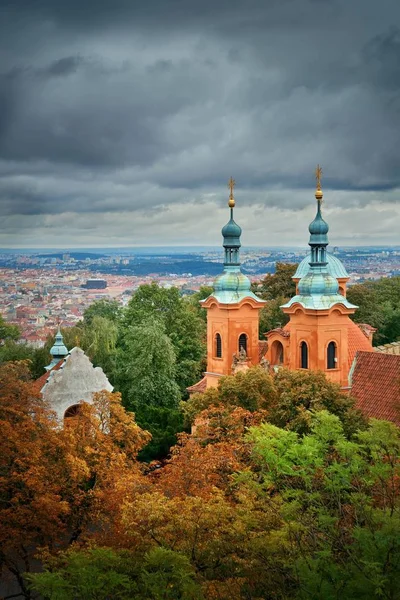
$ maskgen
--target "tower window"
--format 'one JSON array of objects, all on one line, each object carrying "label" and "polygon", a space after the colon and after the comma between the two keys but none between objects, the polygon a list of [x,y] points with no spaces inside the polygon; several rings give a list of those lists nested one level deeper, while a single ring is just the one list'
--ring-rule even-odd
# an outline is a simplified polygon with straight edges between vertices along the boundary
[{"label": "tower window", "polygon": [[328,344],[327,351],[327,367],[328,369],[332,369],[336,368],[337,359],[336,354],[336,345],[333,341]]},{"label": "tower window", "polygon": [[308,369],[308,348],[307,343],[303,341],[300,346],[300,364],[302,369]]},{"label": "tower window", "polygon": [[243,333],[239,336],[238,347],[239,352],[243,349],[247,354],[247,335],[244,333]]},{"label": "tower window", "polygon": [[218,358],[222,358],[222,341],[221,336],[218,332],[215,337],[215,356]]}]

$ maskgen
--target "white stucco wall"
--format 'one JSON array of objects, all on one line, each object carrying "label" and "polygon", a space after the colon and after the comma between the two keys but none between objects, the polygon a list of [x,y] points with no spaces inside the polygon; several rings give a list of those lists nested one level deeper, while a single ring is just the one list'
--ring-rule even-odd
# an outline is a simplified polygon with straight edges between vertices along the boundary
[{"label": "white stucco wall", "polygon": [[94,393],[103,390],[112,391],[113,387],[100,367],[93,367],[93,365],[82,349],[76,347],[70,351],[61,369],[54,371],[50,371],[48,380],[41,391],[43,397],[57,414],[58,419],[62,422],[66,410],[73,405],[77,404],[82,400],[91,404]]}]

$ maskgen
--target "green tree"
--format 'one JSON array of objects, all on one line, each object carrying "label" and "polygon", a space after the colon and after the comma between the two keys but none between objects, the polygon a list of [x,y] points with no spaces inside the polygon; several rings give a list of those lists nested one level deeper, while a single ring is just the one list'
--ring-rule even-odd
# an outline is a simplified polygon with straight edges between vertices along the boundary
[{"label": "green tree", "polygon": [[292,278],[297,268],[298,264],[284,263],[276,262],[276,270],[274,274],[267,274],[261,282],[257,284],[254,290],[263,300],[273,300],[279,298],[283,298],[287,299],[295,295],[296,286]]},{"label": "green tree", "polygon": [[117,326],[115,322],[103,316],[94,315],[89,322],[84,327],[80,345],[95,365],[102,367],[107,376],[113,381],[115,376],[116,360],[116,346],[118,334]]},{"label": "green tree", "polygon": [[391,278],[383,278],[377,281],[358,284],[349,287],[347,293],[347,297],[350,302],[358,306],[353,318],[355,322],[362,323],[367,323],[378,329],[374,336],[374,345],[378,345],[392,342],[400,339],[400,276]]},{"label": "green tree", "polygon": [[120,304],[116,300],[108,299],[102,299],[94,302],[85,310],[83,316],[83,320],[85,325],[90,325],[94,317],[101,317],[106,319],[115,323],[120,319],[122,309]]},{"label": "green tree", "polygon": [[277,392],[278,400],[271,410],[268,419],[274,424],[280,427],[290,429],[300,433],[307,433],[310,429],[314,412],[327,410],[339,417],[348,436],[352,435],[355,431],[366,426],[366,420],[360,411],[354,408],[354,399],[346,393],[341,390],[339,385],[328,380],[322,371],[304,371],[284,369],[279,369],[274,378],[274,382]]},{"label": "green tree", "polygon": [[290,563],[298,582],[298,594],[293,596],[300,599],[321,598],[332,600],[339,597],[345,600],[379,598],[396,599],[400,598],[400,517],[399,475],[400,430],[390,423],[372,420],[368,429],[357,434],[351,442],[346,439],[340,419],[324,410],[313,415],[310,432],[304,436],[266,424],[251,429],[248,439],[254,443],[254,459],[262,474],[262,487],[281,497],[280,510],[285,525],[282,530],[291,549]]},{"label": "green tree", "polygon": [[201,286],[198,292],[194,293],[193,295],[188,298],[188,300],[195,310],[203,320],[205,323],[207,320],[207,310],[201,307],[200,301],[205,299],[211,295],[214,291],[214,288],[211,286]]},{"label": "green tree", "polygon": [[15,340],[19,339],[20,335],[20,331],[18,326],[6,323],[2,315],[0,315],[0,342],[4,342],[6,340]]},{"label": "green tree", "polygon": [[176,360],[174,347],[170,339],[165,333],[163,322],[154,318],[150,323],[145,321],[138,325],[130,327],[126,330],[117,354],[117,372],[116,379],[117,385],[122,394],[125,406],[130,410],[134,411],[139,424],[152,433],[153,439],[147,448],[142,452],[142,458],[164,455],[168,452],[169,447],[175,443],[175,434],[182,429],[182,417],[179,410],[180,390],[175,378],[176,370]]},{"label": "green tree", "polygon": [[263,334],[277,327],[282,327],[289,322],[289,317],[281,310],[280,306],[286,302],[290,298],[295,295],[296,287],[292,278],[297,268],[297,264],[283,263],[276,263],[276,272],[273,274],[267,274],[261,282],[252,286],[254,292],[261,298],[267,301],[267,303],[260,312],[260,316],[259,335],[260,339],[265,339]]},{"label": "green tree", "polygon": [[267,301],[267,304],[260,310],[260,321],[259,325],[260,339],[265,339],[264,334],[273,329],[278,327],[282,327],[289,322],[289,316],[284,313],[280,307],[283,304],[288,300],[281,296],[280,297]]},{"label": "green tree", "polygon": [[27,344],[22,344],[8,338],[0,347],[0,363],[3,363],[13,361],[28,361],[28,365],[33,378],[36,379],[43,375],[45,366],[49,364],[51,359],[47,346],[43,348],[35,348]]},{"label": "green tree", "polygon": [[39,593],[46,600],[69,600],[73,598],[89,600],[107,600],[111,598],[117,600],[200,600],[202,596],[201,589],[195,580],[195,571],[188,558],[180,553],[164,548],[152,548],[142,557],[137,557],[133,552],[94,547],[87,550],[74,549],[54,557],[47,557],[45,572],[29,576],[33,590]]},{"label": "green tree", "polygon": [[199,413],[213,406],[222,406],[231,408],[233,411],[237,406],[252,412],[260,410],[268,410],[277,403],[277,394],[273,379],[269,373],[259,366],[255,366],[243,372],[239,372],[233,376],[229,376],[221,377],[218,384],[218,388],[209,388],[204,394],[195,394],[185,402],[181,403],[186,425],[188,426],[192,424]]},{"label": "green tree", "polygon": [[186,395],[186,388],[196,382],[201,374],[202,360],[205,354],[205,323],[191,304],[189,300],[181,298],[177,288],[163,289],[155,283],[140,286],[133,296],[124,312],[120,329],[122,337],[129,327],[134,327],[153,319],[159,321],[163,324],[165,333],[172,342],[176,358],[175,379],[179,386],[182,394]]},{"label": "green tree", "polygon": [[[93,314],[87,322],[83,321],[77,323],[74,327],[64,328],[62,332],[65,345],[70,350],[78,345],[88,356],[95,366],[100,366],[113,384],[115,378],[117,341],[118,335],[118,328],[116,322],[98,314]],[[48,351],[54,343],[54,335],[46,344]]]}]

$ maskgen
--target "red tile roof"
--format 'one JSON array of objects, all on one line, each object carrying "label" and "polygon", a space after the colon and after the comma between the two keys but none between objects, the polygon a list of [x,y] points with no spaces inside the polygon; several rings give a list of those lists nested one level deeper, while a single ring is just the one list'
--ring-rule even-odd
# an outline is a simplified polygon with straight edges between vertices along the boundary
[{"label": "red tile roof", "polygon": [[361,351],[356,353],[352,382],[351,393],[356,399],[356,407],[360,409],[369,417],[392,421],[400,426],[400,356],[382,353],[368,352]]},{"label": "red tile roof", "polygon": [[367,339],[366,335],[363,332],[357,324],[350,320],[348,332],[348,366],[350,371],[355,356],[358,351],[373,352],[371,341]]},{"label": "red tile roof", "polygon": [[289,323],[282,328],[282,327],[275,328],[263,334],[266,336],[267,336],[274,333],[278,334],[284,337],[289,337],[290,335],[290,330]]},{"label": "red tile roof", "polygon": [[40,393],[50,376],[52,372],[60,369],[64,362],[64,359],[61,359],[51,370],[46,372],[36,380],[33,382],[32,387],[35,392]]},{"label": "red tile roof", "polygon": [[195,384],[191,386],[186,388],[187,390],[190,394],[197,393],[204,393],[206,390],[207,385],[206,378],[207,377],[203,377],[200,381]]}]

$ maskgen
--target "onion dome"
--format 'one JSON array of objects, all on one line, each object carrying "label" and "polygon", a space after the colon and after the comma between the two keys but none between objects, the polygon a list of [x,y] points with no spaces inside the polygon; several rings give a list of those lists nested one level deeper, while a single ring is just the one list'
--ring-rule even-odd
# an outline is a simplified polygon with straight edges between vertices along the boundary
[{"label": "onion dome", "polygon": [[329,227],[325,220],[322,218],[321,209],[321,200],[318,200],[317,214],[313,221],[309,224],[310,239],[310,243],[324,243],[324,242],[328,243],[327,236],[328,230],[329,232]]},{"label": "onion dome", "polygon": [[246,297],[251,297],[257,300],[259,299],[251,292],[251,283],[248,277],[241,272],[239,266],[232,265],[228,266],[226,265],[222,274],[218,276],[214,283],[214,292],[212,295],[222,303],[235,303]]},{"label": "onion dome", "polygon": [[211,296],[217,299],[220,303],[231,304],[236,303],[245,298],[249,297],[259,303],[263,303],[251,290],[251,283],[248,277],[241,272],[240,263],[239,250],[241,246],[240,238],[242,231],[241,227],[234,221],[233,214],[233,210],[235,206],[235,201],[233,195],[233,189],[235,185],[235,181],[231,177],[228,185],[230,189],[230,193],[228,205],[230,209],[230,219],[226,225],[222,228],[223,246],[225,251],[224,260],[224,272],[215,280],[214,287],[214,291]]},{"label": "onion dome", "polygon": [[223,238],[223,247],[231,247],[240,248],[241,245],[240,238],[242,231],[241,227],[234,221],[233,216],[233,209],[231,209],[231,217],[228,223],[223,227],[221,231]]},{"label": "onion dome", "polygon": [[223,237],[223,246],[225,249],[225,254],[224,265],[240,265],[239,253],[239,249],[241,246],[240,238],[242,231],[241,227],[234,221],[233,214],[233,210],[235,206],[235,200],[233,194],[233,189],[235,185],[235,182],[231,176],[228,186],[230,189],[230,193],[228,205],[230,209],[230,219],[227,224],[223,227],[221,232]]},{"label": "onion dome", "polygon": [[[336,276],[331,273],[328,268],[329,262],[328,256],[326,252],[326,247],[328,244],[328,239],[327,235],[329,228],[328,224],[323,220],[321,212],[321,204],[323,195],[320,184],[320,178],[322,171],[318,164],[316,172],[317,184],[317,188],[315,196],[317,200],[317,213],[315,218],[309,226],[310,237],[309,244],[311,248],[311,253],[308,260],[308,270],[304,269],[303,274],[298,284],[298,294],[282,307],[287,308],[296,303],[300,303],[306,308],[317,310],[327,309],[336,304],[340,303],[351,309],[356,307],[349,302],[339,292],[339,285]],[[299,267],[294,277],[298,277]],[[344,275],[348,277],[346,271]]]}]

